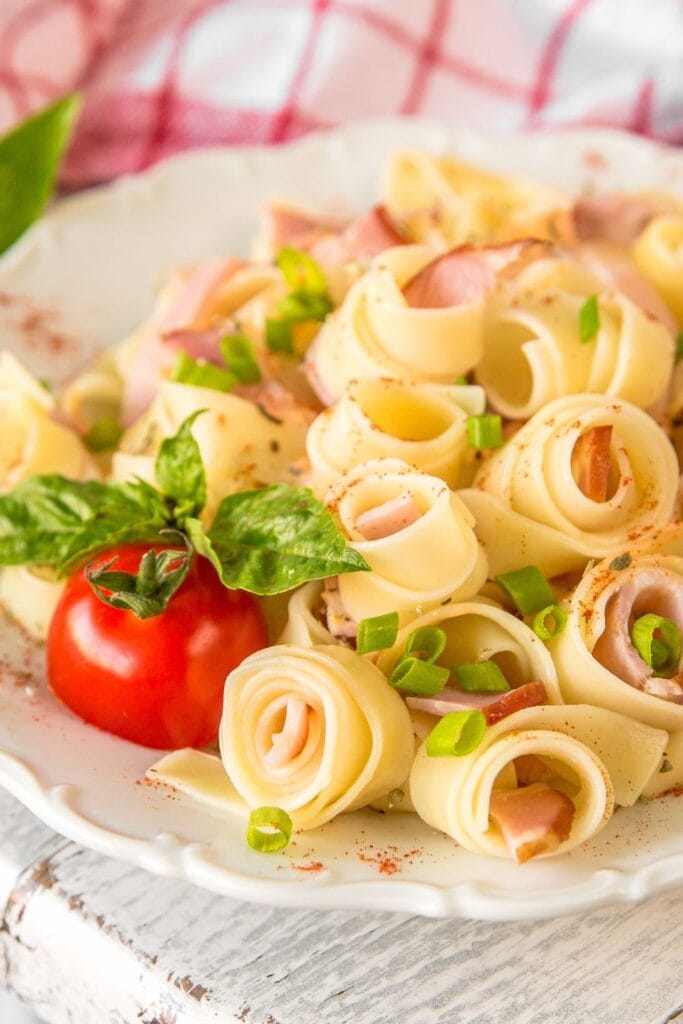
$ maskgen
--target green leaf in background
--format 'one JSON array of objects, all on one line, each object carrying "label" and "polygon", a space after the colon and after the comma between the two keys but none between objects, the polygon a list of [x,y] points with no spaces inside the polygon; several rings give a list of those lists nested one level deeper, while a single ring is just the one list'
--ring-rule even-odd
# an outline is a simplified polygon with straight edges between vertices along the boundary
[{"label": "green leaf in background", "polygon": [[156,490],[142,481],[126,484],[105,484],[98,481],[73,481],[54,474],[29,477],[8,494],[0,496],[0,565],[47,564],[56,565],[60,573],[67,571],[95,551],[129,541],[150,539],[169,523],[168,503]]},{"label": "green leaf in background", "polygon": [[362,556],[347,546],[330,513],[308,489],[292,488],[286,485],[273,485],[262,489],[238,492],[223,499],[207,534],[197,519],[188,519],[184,525],[196,550],[211,560],[225,586],[262,595],[282,593],[308,581],[333,575],[370,569]]},{"label": "green leaf in background", "polygon": [[175,435],[165,439],[161,444],[155,463],[156,480],[163,495],[175,503],[174,519],[177,526],[182,527],[185,519],[199,514],[206,503],[207,489],[205,472],[198,444],[191,432],[192,425],[199,415],[207,410],[197,410],[183,422]]},{"label": "green leaf in background", "polygon": [[61,159],[67,147],[80,106],[80,98],[74,94],[65,97],[21,123],[0,139],[0,252],[4,251],[40,216],[52,193]]}]

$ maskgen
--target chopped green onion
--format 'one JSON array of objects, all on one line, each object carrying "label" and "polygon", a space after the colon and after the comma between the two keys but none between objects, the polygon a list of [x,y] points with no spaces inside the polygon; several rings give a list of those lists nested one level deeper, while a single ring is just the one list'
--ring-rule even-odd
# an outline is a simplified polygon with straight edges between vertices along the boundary
[{"label": "chopped green onion", "polygon": [[600,317],[597,296],[592,294],[583,304],[579,312],[579,324],[580,342],[585,343],[591,341],[598,333],[600,326]]},{"label": "chopped green onion", "polygon": [[332,302],[327,295],[313,292],[296,291],[284,298],[279,304],[278,311],[282,320],[291,323],[300,323],[310,321],[322,321],[333,308]]},{"label": "chopped green onion", "polygon": [[267,318],[265,322],[265,338],[267,346],[271,351],[288,354],[293,354],[294,348],[292,329],[291,323],[284,321]]},{"label": "chopped green onion", "polygon": [[405,791],[399,788],[395,788],[389,792],[388,797],[388,803],[390,807],[393,807],[400,804],[403,800],[405,796]]},{"label": "chopped green onion", "polygon": [[413,657],[407,657],[400,661],[389,677],[389,682],[400,691],[419,696],[432,697],[441,691],[447,683],[450,674],[448,669]]},{"label": "chopped green onion", "polygon": [[392,647],[396,641],[399,624],[399,613],[395,611],[383,615],[362,619],[359,623],[358,628],[356,649],[358,654],[364,654]]},{"label": "chopped green onion", "polygon": [[675,366],[683,359],[683,331],[679,331],[676,339],[675,346]]},{"label": "chopped green onion", "polygon": [[171,371],[170,379],[175,382],[186,384],[192,386],[205,388],[222,392],[228,392],[237,384],[237,378],[228,370],[211,364],[200,363],[183,351],[179,351]]},{"label": "chopped green onion", "polygon": [[229,371],[233,373],[239,382],[243,384],[254,384],[259,382],[262,377],[261,371],[250,339],[243,335],[236,334],[223,337],[220,341],[220,350],[225,363]]},{"label": "chopped green onion", "polygon": [[293,247],[284,247],[279,250],[276,261],[286,281],[293,290],[298,290],[302,289],[307,291],[324,293],[327,287],[324,273],[318,263],[308,254]]},{"label": "chopped green onion", "polygon": [[83,436],[83,440],[87,448],[92,452],[98,452],[115,448],[119,441],[123,432],[123,428],[115,417],[110,415],[105,415],[98,419]]},{"label": "chopped green onion", "polygon": [[679,627],[671,620],[655,614],[645,614],[634,622],[631,632],[631,641],[641,657],[653,670],[656,676],[668,678],[676,672],[681,658],[681,633]]},{"label": "chopped green onion", "polygon": [[442,628],[434,626],[423,626],[414,631],[408,638],[404,652],[404,657],[412,656],[428,663],[434,663],[445,649],[447,637],[445,632]]},{"label": "chopped green onion", "polygon": [[426,752],[429,757],[448,756],[464,756],[469,754],[478,747],[484,736],[486,729],[486,719],[481,710],[474,710],[450,712],[444,715],[428,736],[426,743]]},{"label": "chopped green onion", "polygon": [[263,806],[252,811],[249,819],[246,836],[248,844],[252,849],[262,852],[275,852],[287,846],[292,836],[292,821],[289,815],[283,810],[277,807]]},{"label": "chopped green onion", "polygon": [[496,577],[496,581],[511,599],[522,615],[534,614],[555,602],[555,597],[546,579],[537,567],[531,565]]},{"label": "chopped green onion", "polygon": [[567,616],[561,607],[556,604],[551,604],[544,608],[535,615],[532,625],[533,632],[542,640],[547,641],[563,632],[567,621]]},{"label": "chopped green onion", "polygon": [[484,414],[476,416],[468,416],[466,423],[467,441],[470,447],[481,449],[494,449],[503,446],[502,421],[498,414]]},{"label": "chopped green onion", "polygon": [[487,660],[482,662],[462,664],[454,666],[452,670],[458,683],[459,688],[466,692],[508,692],[510,688],[500,667],[493,661]]},{"label": "chopped green onion", "polygon": [[468,381],[465,375],[461,375],[456,378],[456,386],[468,386]]}]

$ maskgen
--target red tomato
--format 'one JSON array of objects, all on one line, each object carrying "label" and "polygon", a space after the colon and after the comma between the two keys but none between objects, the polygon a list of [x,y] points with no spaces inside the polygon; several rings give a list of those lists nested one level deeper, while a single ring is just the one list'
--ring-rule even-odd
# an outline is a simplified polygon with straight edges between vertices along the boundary
[{"label": "red tomato", "polygon": [[[118,736],[155,748],[174,748],[204,745],[216,739],[222,708],[224,684],[227,674],[249,654],[268,644],[265,620],[256,599],[246,592],[225,589],[209,561],[196,555],[188,575],[161,615],[141,620],[131,611],[112,608],[95,595],[81,568],[68,582],[54,613],[47,641],[48,682],[55,695],[84,720]],[[143,553],[153,547],[161,549],[169,545],[130,544],[117,547],[97,557],[97,561],[117,557],[116,570],[136,573]]]}]

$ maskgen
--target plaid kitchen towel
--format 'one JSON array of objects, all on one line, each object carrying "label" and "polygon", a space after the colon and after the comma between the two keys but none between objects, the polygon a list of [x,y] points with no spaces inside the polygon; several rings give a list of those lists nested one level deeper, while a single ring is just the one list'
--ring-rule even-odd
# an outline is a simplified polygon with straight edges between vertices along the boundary
[{"label": "plaid kitchen towel", "polygon": [[172,152],[204,144],[277,143],[308,131],[358,117],[395,113],[431,115],[461,126],[507,129],[554,125],[611,124],[674,143],[683,142],[683,3],[679,0],[2,0],[0,7],[0,130],[60,93],[79,87],[87,99],[64,181],[73,187],[143,168]]}]

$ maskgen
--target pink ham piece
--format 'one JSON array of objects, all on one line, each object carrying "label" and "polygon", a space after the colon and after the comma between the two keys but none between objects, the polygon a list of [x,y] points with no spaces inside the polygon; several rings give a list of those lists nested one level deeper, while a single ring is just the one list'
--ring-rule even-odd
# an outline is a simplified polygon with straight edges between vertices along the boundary
[{"label": "pink ham piece", "polygon": [[282,247],[289,246],[307,251],[322,237],[331,234],[337,234],[344,230],[344,224],[332,221],[324,222],[313,213],[276,202],[270,202],[263,211],[264,234],[269,248],[275,253]]},{"label": "pink ham piece", "polygon": [[576,250],[579,258],[589,270],[593,273],[610,289],[623,295],[641,309],[648,317],[658,320],[676,336],[678,329],[678,324],[672,313],[651,284],[618,248],[605,244],[596,244],[584,244]]},{"label": "pink ham piece", "polygon": [[554,250],[551,244],[534,239],[525,239],[517,242],[483,248],[464,246],[451,250],[429,263],[403,287],[403,293],[409,305],[414,308],[446,308],[480,300],[491,290],[502,272],[513,273],[532,260],[546,256]]},{"label": "pink ham piece", "polygon": [[281,423],[287,422],[293,425],[308,426],[315,418],[318,411],[297,401],[296,397],[277,380],[269,379],[264,379],[257,384],[236,386],[231,393],[260,407],[263,412],[272,419]]},{"label": "pink ham piece", "polygon": [[219,365],[223,364],[220,349],[220,341],[229,331],[218,327],[195,331],[187,329],[183,329],[166,332],[162,338],[164,344],[175,353],[182,351],[196,359]]},{"label": "pink ham piece", "polygon": [[475,693],[465,692],[453,687],[446,687],[434,698],[408,696],[406,702],[410,708],[440,717],[452,711],[471,710],[480,710],[484,713],[488,725],[492,725],[513,713],[524,708],[546,703],[547,695],[544,685],[538,681],[532,681],[503,693]]},{"label": "pink ham piece", "polygon": [[570,835],[575,811],[574,804],[568,796],[543,782],[539,782],[531,785],[509,790],[494,790],[491,796],[489,812],[490,818],[498,827],[508,850],[518,863],[524,863],[532,858],[556,850]]},{"label": "pink ham piece", "polygon": [[395,534],[420,519],[422,513],[415,499],[409,494],[402,494],[360,514],[355,523],[356,528],[366,541],[374,541]]},{"label": "pink ham piece", "polygon": [[165,336],[180,330],[202,325],[201,319],[215,290],[233,275],[242,264],[234,258],[222,259],[206,259],[190,271],[174,299],[162,313],[153,316],[146,333],[140,343],[132,365],[125,378],[121,417],[124,426],[128,426],[142,414],[156,394],[161,373],[173,364],[177,348],[166,343]]},{"label": "pink ham piece", "polygon": [[360,218],[351,222],[341,233],[328,235],[322,238],[311,247],[311,255],[326,267],[354,262],[368,264],[374,257],[388,248],[403,244],[405,240],[393,224],[385,207],[381,205],[376,205]]},{"label": "pink ham piece", "polygon": [[631,245],[656,215],[660,212],[655,203],[646,197],[619,193],[605,193],[581,197],[575,202],[572,212],[575,230],[578,239],[582,241],[603,241],[626,247]]},{"label": "pink ham piece", "polygon": [[265,760],[269,767],[278,768],[295,758],[304,748],[309,735],[309,709],[305,701],[296,697],[288,697],[286,703],[284,724],[280,732],[272,734],[271,739],[272,746],[265,756]]},{"label": "pink ham piece", "polygon": [[653,568],[639,570],[637,577],[633,576],[624,583],[608,601],[605,610],[605,629],[595,644],[592,653],[601,664],[625,683],[645,692],[678,703],[683,703],[683,683],[679,673],[669,679],[654,676],[653,671],[640,656],[631,641],[630,630],[633,622],[643,614],[652,613],[669,619],[683,629],[683,586],[678,578],[665,570]]},{"label": "pink ham piece", "polygon": [[356,638],[358,630],[358,623],[347,614],[339,590],[337,577],[332,577],[325,580],[324,588],[321,593],[321,600],[325,623],[328,630],[332,635],[347,640]]},{"label": "pink ham piece", "polygon": [[601,425],[590,429],[582,434],[577,441],[572,452],[571,463],[572,473],[581,492],[590,500],[600,503],[607,501],[611,464],[611,444],[613,429],[611,425]]}]

